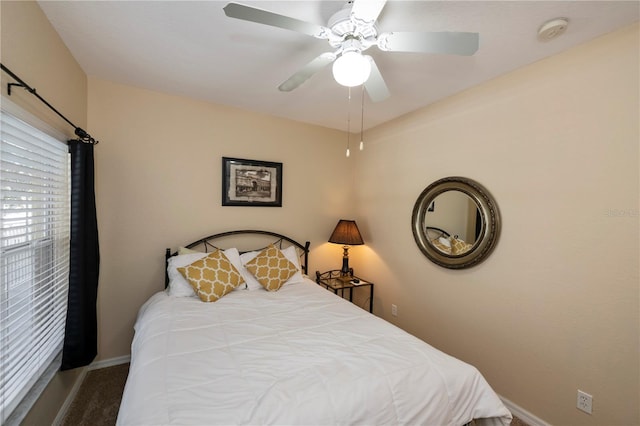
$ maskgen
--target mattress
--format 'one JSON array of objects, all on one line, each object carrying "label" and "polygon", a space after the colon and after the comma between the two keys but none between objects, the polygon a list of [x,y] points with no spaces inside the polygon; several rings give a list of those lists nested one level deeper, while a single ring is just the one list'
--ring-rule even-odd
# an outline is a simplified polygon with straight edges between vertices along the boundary
[{"label": "mattress", "polygon": [[477,369],[432,347],[426,343],[305,279],[305,281],[286,285],[277,292],[255,291],[235,291],[214,303],[205,303],[194,297],[170,297],[164,291],[151,297],[140,310],[135,327],[130,370],[117,421],[118,425],[147,425],[284,424],[288,425],[385,424],[463,425],[474,419],[488,424],[509,425],[512,416]]}]

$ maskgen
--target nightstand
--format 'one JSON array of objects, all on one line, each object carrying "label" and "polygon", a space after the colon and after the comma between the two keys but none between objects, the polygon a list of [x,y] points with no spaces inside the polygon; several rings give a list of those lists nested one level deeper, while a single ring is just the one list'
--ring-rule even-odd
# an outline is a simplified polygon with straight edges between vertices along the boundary
[{"label": "nightstand", "polygon": [[[369,306],[369,312],[372,313],[374,292],[374,284],[372,282],[353,275],[353,269],[350,269],[351,273],[347,276],[342,276],[340,270],[333,270],[322,272],[316,271],[316,282],[327,289],[332,291],[337,295],[340,290],[340,297],[344,297],[345,290],[348,290],[348,295],[349,301],[353,302],[353,288],[368,287],[370,291]],[[359,283],[354,283],[353,280],[359,280]]]}]

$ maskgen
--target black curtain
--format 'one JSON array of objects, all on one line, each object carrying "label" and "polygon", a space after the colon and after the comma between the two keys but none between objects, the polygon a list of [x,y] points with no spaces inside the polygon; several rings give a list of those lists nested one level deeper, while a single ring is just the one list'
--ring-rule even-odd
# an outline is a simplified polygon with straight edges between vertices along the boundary
[{"label": "black curtain", "polygon": [[94,187],[94,145],[77,140],[69,141],[69,149],[71,156],[71,197],[70,264],[68,302],[61,370],[72,369],[90,364],[97,354],[97,316],[96,307],[100,257]]}]

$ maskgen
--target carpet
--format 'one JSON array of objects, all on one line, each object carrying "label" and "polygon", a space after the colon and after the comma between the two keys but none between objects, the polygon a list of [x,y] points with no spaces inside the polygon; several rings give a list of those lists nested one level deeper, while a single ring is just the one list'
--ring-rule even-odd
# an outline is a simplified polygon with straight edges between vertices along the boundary
[{"label": "carpet", "polygon": [[[90,371],[89,370],[77,394],[61,424],[63,426],[115,426],[122,395],[129,370],[129,363]],[[510,426],[529,426],[515,416]]]},{"label": "carpet", "polygon": [[65,416],[61,424],[63,426],[110,426],[115,425],[122,396],[129,369],[129,363],[93,370],[88,372]]}]

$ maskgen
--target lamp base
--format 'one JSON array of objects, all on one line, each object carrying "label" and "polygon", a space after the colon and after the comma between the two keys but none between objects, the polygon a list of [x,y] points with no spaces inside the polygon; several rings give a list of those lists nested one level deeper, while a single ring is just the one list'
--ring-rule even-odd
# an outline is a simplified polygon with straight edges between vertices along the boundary
[{"label": "lamp base", "polygon": [[348,249],[349,247],[344,245],[343,249],[344,249],[343,253],[342,266],[340,273],[341,273],[341,276],[353,276],[353,269],[349,267]]},{"label": "lamp base", "polygon": [[345,276],[348,275],[350,270],[348,262],[348,258],[344,257],[343,260],[341,271],[341,275]]}]

